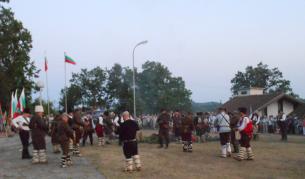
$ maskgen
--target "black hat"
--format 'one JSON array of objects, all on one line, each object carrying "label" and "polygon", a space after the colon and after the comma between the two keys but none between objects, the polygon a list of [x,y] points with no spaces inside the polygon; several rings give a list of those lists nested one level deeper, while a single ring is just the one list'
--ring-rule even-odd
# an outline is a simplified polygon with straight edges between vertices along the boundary
[{"label": "black hat", "polygon": [[247,112],[247,108],[243,107],[239,107],[238,110],[240,112],[246,114]]}]

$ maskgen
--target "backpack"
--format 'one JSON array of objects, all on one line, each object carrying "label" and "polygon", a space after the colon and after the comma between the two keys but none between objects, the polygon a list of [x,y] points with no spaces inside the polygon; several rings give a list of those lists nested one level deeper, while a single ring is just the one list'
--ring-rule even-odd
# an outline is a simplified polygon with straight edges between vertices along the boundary
[{"label": "backpack", "polygon": [[250,138],[252,136],[253,132],[253,124],[252,120],[249,119],[249,123],[247,124],[245,128],[242,132],[243,132],[249,136]]}]

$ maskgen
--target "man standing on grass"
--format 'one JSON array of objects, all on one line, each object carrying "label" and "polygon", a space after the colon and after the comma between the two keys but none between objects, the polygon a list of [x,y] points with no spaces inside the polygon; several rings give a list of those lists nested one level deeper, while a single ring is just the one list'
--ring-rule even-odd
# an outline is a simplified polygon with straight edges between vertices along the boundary
[{"label": "man standing on grass", "polygon": [[281,111],[278,116],[278,123],[280,128],[281,138],[282,136],[281,140],[283,141],[287,141],[287,121],[286,114],[285,114]]},{"label": "man standing on grass", "polygon": [[74,132],[75,136],[73,142],[73,146],[74,150],[73,151],[73,155],[80,157],[81,156],[80,149],[80,141],[82,137],[83,133],[84,122],[81,119],[81,112],[80,110],[76,110],[73,115],[73,127],[72,127],[75,133]]},{"label": "man standing on grass", "polygon": [[69,154],[69,145],[70,139],[73,139],[74,137],[74,133],[72,129],[69,125],[68,123],[69,117],[67,114],[63,114],[57,119],[59,119],[57,127],[57,132],[58,140],[59,140],[62,151],[61,163],[61,167],[64,168],[68,167],[66,166],[71,166],[72,164],[71,156]]},{"label": "man standing on grass", "polygon": [[161,109],[161,113],[157,120],[157,122],[159,125],[159,144],[160,144],[159,148],[163,148],[163,144],[165,140],[165,149],[167,149],[169,144],[169,126],[170,116],[165,109]]},{"label": "man standing on grass", "polygon": [[172,116],[173,122],[173,132],[175,135],[175,139],[177,143],[180,143],[181,141],[181,125],[182,121],[181,119],[181,115],[180,111],[176,110],[173,114],[173,118]]},{"label": "man standing on grass", "polygon": [[19,136],[23,147],[22,152],[22,159],[31,159],[32,157],[29,153],[28,148],[29,144],[30,132],[29,126],[31,114],[30,115],[30,110],[29,108],[25,108],[23,111],[23,114],[19,116],[18,117],[13,119],[12,122],[15,127],[19,129]]},{"label": "man standing on grass", "polygon": [[192,142],[192,132],[194,129],[194,124],[193,120],[192,113],[188,112],[187,115],[182,117],[181,133],[183,145],[183,152],[191,152],[193,151]]},{"label": "man standing on grass", "polygon": [[221,157],[225,158],[227,157],[231,157],[230,135],[231,137],[230,119],[229,115],[227,114],[226,113],[226,109],[224,108],[219,108],[219,113],[216,117],[216,119],[215,123],[218,129],[219,134],[220,138],[221,148]]},{"label": "man standing on grass", "polygon": [[45,119],[43,119],[43,112],[44,114],[43,106],[37,105],[39,106],[35,106],[35,114],[31,119],[29,125],[30,130],[31,128],[31,134],[33,146],[33,157],[32,162],[33,164],[42,163],[47,163],[46,144],[45,137],[47,133],[48,129]]},{"label": "man standing on grass", "polygon": [[125,167],[124,171],[128,172],[132,172],[134,169],[134,164],[136,170],[139,171],[141,170],[141,164],[140,157],[138,153],[138,146],[136,138],[136,134],[138,130],[139,132],[139,127],[136,121],[130,119],[130,115],[128,111],[125,111],[122,116],[124,121],[125,122],[121,124],[119,132],[119,137],[120,139],[123,143],[123,150],[125,158]]},{"label": "man standing on grass", "polygon": [[253,125],[251,120],[246,116],[247,112],[247,108],[242,107],[238,109],[240,113],[240,120],[238,125],[238,129],[237,129],[240,133],[241,137],[240,142],[240,149],[238,155],[235,157],[234,158],[239,161],[246,160],[252,160],[254,159],[254,155],[252,151],[250,143],[253,133]]}]

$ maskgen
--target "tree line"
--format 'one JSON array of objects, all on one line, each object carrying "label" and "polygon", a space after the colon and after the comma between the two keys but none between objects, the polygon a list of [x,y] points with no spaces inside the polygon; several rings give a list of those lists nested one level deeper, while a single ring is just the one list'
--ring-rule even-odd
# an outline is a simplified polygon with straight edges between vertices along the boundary
[{"label": "tree line", "polygon": [[[96,67],[90,70],[86,69],[81,69],[80,73],[73,73],[71,78],[69,87],[67,87],[68,110],[70,111],[77,107],[90,108],[99,108],[110,109],[116,111],[125,111],[123,110],[133,111],[133,70],[128,67],[123,67],[119,64],[114,64],[112,68],[108,70],[100,67]],[[161,108],[170,109],[182,109],[191,111],[192,104],[191,97],[192,92],[185,87],[185,83],[181,77],[174,77],[167,67],[158,62],[148,61],[142,65],[141,73],[138,69],[135,70],[136,92],[136,108],[139,113],[158,113]],[[61,89],[61,95],[60,104],[63,108],[65,103],[65,99],[64,95],[65,89]]]}]

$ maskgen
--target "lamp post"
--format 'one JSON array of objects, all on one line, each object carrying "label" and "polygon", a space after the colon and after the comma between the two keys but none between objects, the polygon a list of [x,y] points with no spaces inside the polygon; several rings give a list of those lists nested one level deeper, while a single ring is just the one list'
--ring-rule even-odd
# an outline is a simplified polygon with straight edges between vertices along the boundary
[{"label": "lamp post", "polygon": [[36,84],[39,89],[40,93],[39,102],[40,100],[40,105],[42,105],[42,89],[44,88],[44,84],[43,81],[38,81]]},{"label": "lamp post", "polygon": [[135,69],[134,62],[135,50],[138,46],[143,45],[148,43],[148,41],[146,40],[144,41],[142,41],[137,44],[136,45],[133,50],[133,97],[134,113],[134,119],[136,119],[136,97],[135,94],[136,96],[136,91],[135,76]]}]

